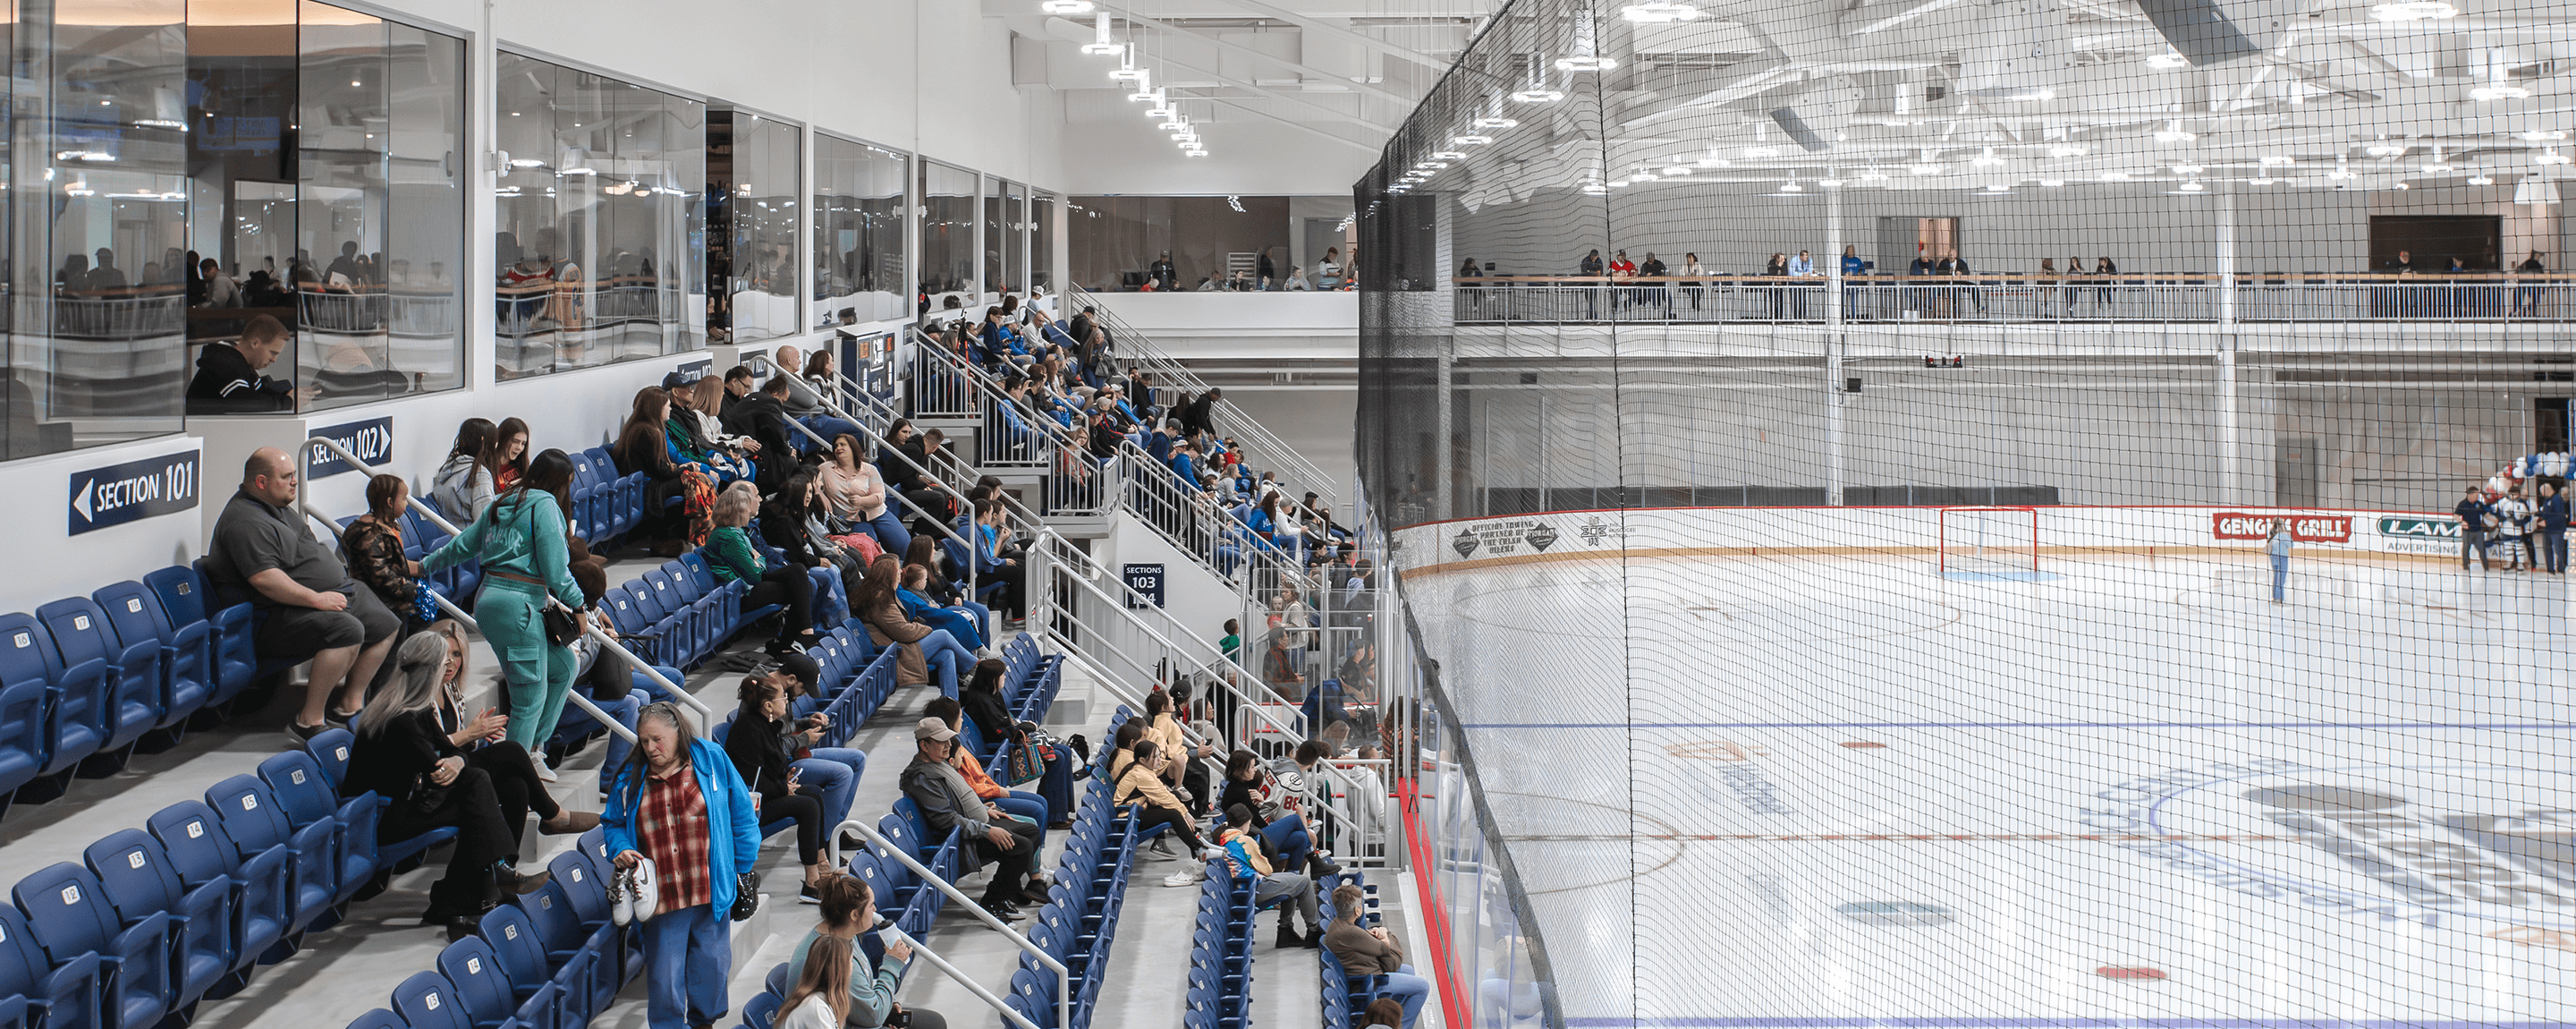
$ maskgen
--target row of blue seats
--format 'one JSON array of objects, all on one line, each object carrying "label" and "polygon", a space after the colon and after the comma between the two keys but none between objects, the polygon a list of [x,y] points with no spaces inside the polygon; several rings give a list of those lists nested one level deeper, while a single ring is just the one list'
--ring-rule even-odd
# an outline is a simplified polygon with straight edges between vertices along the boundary
[{"label": "row of blue seats", "polygon": [[88,597],[68,597],[42,605],[33,613],[0,614],[0,814],[14,798],[40,802],[60,795],[73,777],[102,777],[121,769],[136,749],[154,753],[175,745],[189,729],[214,725],[261,675],[284,668],[285,661],[260,661],[253,650],[256,622],[247,603],[214,609],[206,579],[197,567],[171,565],[144,577],[103,586]]},{"label": "row of blue seats", "polygon": [[[1331,948],[1320,950],[1319,973],[1321,981],[1322,1014],[1324,1029],[1351,1029],[1355,1019],[1365,1014],[1366,1008],[1386,992],[1388,977],[1382,974],[1350,976]],[[1326,878],[1317,884],[1321,915],[1329,924],[1337,915],[1331,900],[1333,891],[1345,883],[1360,883],[1358,873],[1347,872]],[[1364,928],[1374,928],[1381,924],[1375,887],[1363,884],[1363,909],[1357,921]]]},{"label": "row of blue seats", "polygon": [[[1250,1006],[1253,975],[1256,903],[1252,882],[1238,879],[1226,871],[1223,862],[1213,862],[1202,882],[1192,929],[1192,951],[1183,1011],[1183,1029],[1250,1029],[1254,1022]],[[1280,918],[1290,917],[1283,909]]]},{"label": "row of blue seats", "polygon": [[644,972],[641,924],[614,925],[607,885],[614,870],[603,830],[594,828],[547,865],[552,879],[544,887],[486,912],[475,935],[453,942],[438,955],[434,969],[409,976],[392,991],[389,1007],[372,1009],[350,1023],[349,1029],[582,1029],[611,1004],[620,990]]},{"label": "row of blue seats", "polygon": [[351,901],[378,893],[391,870],[455,834],[451,828],[380,847],[375,832],[386,800],[371,793],[344,800],[337,792],[351,737],[338,729],[260,763],[257,773],[218,781],[200,800],[173,804],[148,818],[145,829],[119,829],[86,848],[83,863],[60,862],[21,879],[11,891],[13,907],[0,910],[0,1027],[7,1029],[147,1029],[168,1019],[183,1025],[201,1001],[237,992],[261,966],[292,955],[308,932],[337,923]]},{"label": "row of blue seats", "polygon": [[[1117,808],[1107,770],[1111,749],[1103,748],[1083,791],[1072,830],[1048,888],[1049,897],[1028,934],[1032,944],[1066,966],[1072,981],[1071,1029],[1087,1029],[1092,1023],[1139,844],[1165,830],[1139,831],[1135,810]],[[1024,952],[1005,1003],[1043,1029],[1064,1029],[1057,1016],[1058,979],[1033,956]],[[1115,711],[1104,739],[1111,739],[1133,712],[1123,706]]]}]

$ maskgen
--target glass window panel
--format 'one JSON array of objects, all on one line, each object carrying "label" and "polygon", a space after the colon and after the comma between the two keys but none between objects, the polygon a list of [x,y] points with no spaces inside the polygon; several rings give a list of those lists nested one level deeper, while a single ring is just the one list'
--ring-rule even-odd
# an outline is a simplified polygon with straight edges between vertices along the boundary
[{"label": "glass window panel", "polygon": [[177,431],[188,370],[185,318],[186,179],[184,5],[176,0],[65,0],[24,10],[11,31],[20,61],[10,81],[13,197],[6,228],[16,281],[12,283],[10,378],[5,422],[9,457],[44,453]]},{"label": "glass window panel", "polygon": [[462,119],[465,61],[463,40],[397,23],[388,25],[388,61],[391,136],[388,155],[387,256],[385,267],[387,345],[394,369],[411,375],[414,390],[445,390],[464,386],[464,344],[461,283],[466,153]]},{"label": "glass window panel", "polygon": [[1002,185],[1002,274],[996,289],[1025,294],[1029,280],[1027,249],[1027,223],[1026,190],[1021,184],[1004,181]]},{"label": "glass window panel", "polygon": [[977,174],[934,161],[921,161],[919,184],[922,250],[922,292],[930,295],[934,309],[943,305],[946,294],[958,294],[961,304],[975,301],[977,265],[976,224]]},{"label": "glass window panel", "polygon": [[1032,227],[1030,284],[1034,287],[1054,290],[1057,286],[1054,272],[1055,256],[1055,211],[1058,199],[1052,193],[1039,192],[1032,197],[1030,218]]},{"label": "glass window panel", "polygon": [[[1304,276],[1314,285],[1314,257],[1302,262],[1292,250],[1292,209],[1307,199],[1282,196],[1079,196],[1069,199],[1067,233],[1074,281],[1096,291],[1137,290],[1152,282],[1155,289],[1254,288],[1265,253],[1271,262],[1273,288],[1281,288],[1293,265],[1304,263]],[[1170,260],[1168,275],[1157,275],[1159,260]]]},{"label": "glass window panel", "polygon": [[758,115],[737,111],[733,121],[731,220],[732,275],[730,304],[735,342],[748,342],[793,334],[801,330],[802,321],[794,313],[799,264],[796,247],[798,197],[801,193],[801,129]]},{"label": "glass window panel", "polygon": [[497,367],[503,379],[581,368],[695,349],[704,339],[703,184],[707,181],[705,105],[626,82],[506,52],[498,55],[496,135],[509,160],[496,191]]},{"label": "glass window panel", "polygon": [[905,317],[908,307],[903,279],[903,226],[905,155],[873,145],[817,135],[814,164],[816,181],[812,203],[815,327]]},{"label": "glass window panel", "polygon": [[1012,219],[1006,216],[1004,194],[1008,183],[996,178],[984,176],[981,180],[982,242],[982,277],[980,281],[982,292],[991,293],[1006,289],[1016,277],[1006,274],[1005,246],[1003,242]]},{"label": "glass window panel", "polygon": [[327,407],[378,399],[407,389],[408,377],[393,369],[389,352],[383,267],[386,257],[389,188],[386,176],[390,111],[385,25],[382,20],[307,1],[299,4],[296,247],[288,261],[287,276],[295,307],[296,344],[293,349],[299,385],[311,389],[310,406]]}]

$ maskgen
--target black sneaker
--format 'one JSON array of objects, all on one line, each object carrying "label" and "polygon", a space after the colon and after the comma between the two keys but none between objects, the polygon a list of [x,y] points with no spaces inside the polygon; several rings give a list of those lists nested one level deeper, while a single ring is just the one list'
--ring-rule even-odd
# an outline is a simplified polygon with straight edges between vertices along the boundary
[{"label": "black sneaker", "polygon": [[1005,899],[987,898],[978,904],[988,913],[1005,922],[1015,921],[1023,917],[1021,910],[1014,904]]},{"label": "black sneaker", "polygon": [[820,901],[819,895],[814,885],[809,883],[801,887],[797,902],[804,904],[819,905]]},{"label": "black sneaker", "polygon": [[310,726],[290,722],[286,730],[299,746],[310,741],[317,736],[335,727],[327,722]]},{"label": "black sneaker", "polygon": [[1297,949],[1305,946],[1304,937],[1295,930],[1288,919],[1282,917],[1274,944],[1281,949]]},{"label": "black sneaker", "polygon": [[325,725],[342,728],[348,728],[363,711],[344,712],[326,708]]}]

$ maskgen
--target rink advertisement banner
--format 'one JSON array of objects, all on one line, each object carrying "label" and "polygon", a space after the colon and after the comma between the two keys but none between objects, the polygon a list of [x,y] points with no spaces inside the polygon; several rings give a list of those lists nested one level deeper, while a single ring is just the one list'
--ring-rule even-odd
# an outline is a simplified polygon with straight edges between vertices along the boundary
[{"label": "rink advertisement banner", "polygon": [[2293,540],[2300,543],[2350,543],[2352,533],[2352,516],[2338,515],[2220,512],[2212,515],[2213,537],[2224,540],[2261,540],[2269,538],[2272,521],[2286,518]]},{"label": "rink advertisement banner", "polygon": [[[1785,556],[1883,558],[1936,558],[1940,547],[1941,507],[1728,507],[1566,512],[1450,521],[1403,528],[1396,533],[1394,554],[1399,564],[1414,572],[1591,558],[1688,558]],[[2459,529],[2456,520],[2433,513],[2356,510],[2042,506],[2035,508],[2038,559],[2044,564],[2051,554],[2148,557],[2260,552],[2273,518],[2289,519],[2299,556],[2376,555],[2416,558],[2456,557]]]}]

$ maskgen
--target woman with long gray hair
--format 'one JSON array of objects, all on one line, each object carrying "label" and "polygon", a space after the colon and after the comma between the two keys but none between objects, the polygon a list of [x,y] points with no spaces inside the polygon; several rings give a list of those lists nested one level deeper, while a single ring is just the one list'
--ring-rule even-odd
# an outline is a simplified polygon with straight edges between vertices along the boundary
[{"label": "woman with long gray hair", "polygon": [[444,926],[452,937],[471,933],[480,914],[492,906],[496,888],[524,894],[542,887],[548,878],[543,871],[522,874],[514,868],[521,827],[530,803],[541,804],[547,832],[576,831],[571,820],[536,783],[524,753],[497,752],[477,760],[465,746],[500,735],[505,721],[490,711],[457,727],[455,687],[463,678],[466,661],[463,639],[450,621],[407,638],[396,650],[390,683],[374,695],[354,723],[355,740],[342,786],[343,796],[355,797],[371,792],[392,800],[378,822],[378,842],[400,841],[446,826],[459,830],[445,876],[433,885],[424,924]]},{"label": "woman with long gray hair", "polygon": [[650,1029],[675,1029],[712,1024],[728,1010],[728,977],[731,966],[728,912],[734,907],[737,890],[757,887],[743,879],[755,866],[762,837],[751,795],[724,750],[700,736],[674,702],[647,705],[637,717],[637,743],[626,762],[610,772],[609,800],[603,820],[607,845],[619,873],[612,882],[612,903],[654,912],[640,919],[647,962],[647,1024]]}]

